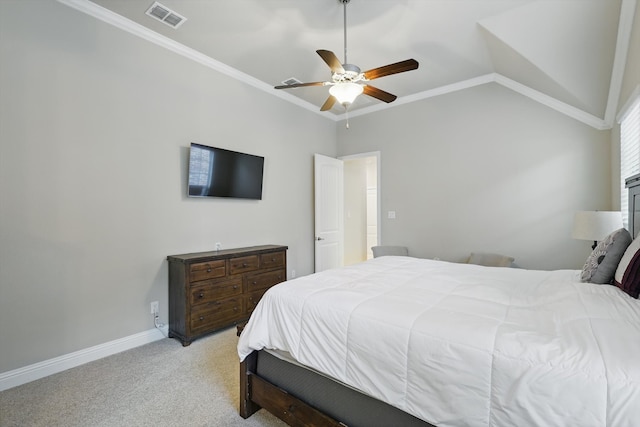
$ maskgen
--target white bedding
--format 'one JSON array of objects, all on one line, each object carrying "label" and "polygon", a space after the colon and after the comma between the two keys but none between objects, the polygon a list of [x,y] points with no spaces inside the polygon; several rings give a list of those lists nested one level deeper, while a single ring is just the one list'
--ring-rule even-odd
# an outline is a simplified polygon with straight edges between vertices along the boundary
[{"label": "white bedding", "polygon": [[613,286],[580,283],[578,270],[541,271],[486,267],[404,257],[380,257],[360,264],[303,277],[277,285],[265,294],[253,313],[239,340],[238,353],[242,360],[252,351],[265,348],[286,351],[301,363],[438,426],[640,426],[640,302]]}]

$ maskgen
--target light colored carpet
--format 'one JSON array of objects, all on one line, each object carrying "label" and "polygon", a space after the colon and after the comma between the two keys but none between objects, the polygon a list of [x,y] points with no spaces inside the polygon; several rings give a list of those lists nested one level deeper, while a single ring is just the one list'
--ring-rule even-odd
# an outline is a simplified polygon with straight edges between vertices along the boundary
[{"label": "light colored carpet", "polygon": [[237,339],[234,327],[195,341],[188,347],[183,347],[178,341],[168,338],[74,368],[0,393],[0,427],[102,426],[177,426],[282,427],[284,423],[263,409],[246,420],[238,416],[239,387],[239,361],[236,350]]}]

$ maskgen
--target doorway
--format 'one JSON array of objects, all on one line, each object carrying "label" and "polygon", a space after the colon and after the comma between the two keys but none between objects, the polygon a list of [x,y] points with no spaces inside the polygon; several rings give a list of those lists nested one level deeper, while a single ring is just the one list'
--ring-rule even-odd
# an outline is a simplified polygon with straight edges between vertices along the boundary
[{"label": "doorway", "polygon": [[371,247],[379,244],[380,236],[380,224],[379,220],[380,214],[379,192],[380,186],[380,151],[347,156],[339,158],[344,161],[344,266],[364,261],[373,257]]}]

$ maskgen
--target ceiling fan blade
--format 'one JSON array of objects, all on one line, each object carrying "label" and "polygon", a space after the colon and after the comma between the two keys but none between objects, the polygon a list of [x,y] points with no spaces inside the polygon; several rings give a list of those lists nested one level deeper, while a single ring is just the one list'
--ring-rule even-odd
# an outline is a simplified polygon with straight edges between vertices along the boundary
[{"label": "ceiling fan blade", "polygon": [[327,64],[330,68],[333,73],[345,73],[345,71],[336,55],[332,52],[327,50],[318,50],[316,51]]},{"label": "ceiling fan blade", "polygon": [[364,76],[367,80],[371,80],[390,75],[404,72],[416,69],[418,68],[419,64],[416,60],[412,59],[407,60],[372,69],[364,72]]},{"label": "ceiling fan blade", "polygon": [[387,103],[393,102],[397,97],[397,96],[377,88],[369,85],[365,85],[364,88],[363,93]]},{"label": "ceiling fan blade", "polygon": [[329,96],[325,102],[322,106],[320,110],[321,111],[327,111],[331,109],[335,103],[336,102],[336,98],[334,96],[330,95]]},{"label": "ceiling fan blade", "polygon": [[327,82],[311,82],[307,83],[299,83],[288,85],[279,85],[274,87],[274,89],[288,89],[301,87],[312,86],[323,86],[327,84]]}]

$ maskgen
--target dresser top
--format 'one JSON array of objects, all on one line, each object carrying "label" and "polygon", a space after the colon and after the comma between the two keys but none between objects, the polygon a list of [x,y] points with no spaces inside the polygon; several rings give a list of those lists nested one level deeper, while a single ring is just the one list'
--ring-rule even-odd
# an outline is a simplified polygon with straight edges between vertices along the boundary
[{"label": "dresser top", "polygon": [[193,253],[174,255],[167,256],[167,261],[174,262],[189,263],[207,259],[207,260],[231,258],[232,257],[245,256],[263,253],[283,250],[287,250],[289,246],[275,245],[262,245],[249,247],[228,249],[216,251],[212,251]]}]

